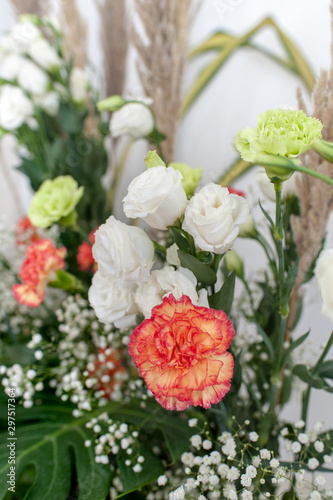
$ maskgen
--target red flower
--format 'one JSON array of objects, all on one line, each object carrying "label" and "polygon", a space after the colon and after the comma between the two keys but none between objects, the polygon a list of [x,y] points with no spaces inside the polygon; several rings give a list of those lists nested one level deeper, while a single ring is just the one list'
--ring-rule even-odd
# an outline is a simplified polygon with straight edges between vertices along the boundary
[{"label": "red flower", "polygon": [[132,333],[129,344],[129,352],[138,368],[148,387],[160,404],[168,410],[185,410],[189,405],[209,408],[220,401],[230,389],[230,383],[233,373],[234,359],[227,350],[235,332],[233,327],[225,312],[193,305],[189,297],[183,295],[180,300],[176,300],[173,295],[169,295],[157,306],[153,308],[151,318],[143,321]]},{"label": "red flower", "polygon": [[24,217],[17,223],[15,231],[16,245],[28,245],[33,243],[39,240],[40,236],[38,232],[38,228],[32,225],[28,217]]},{"label": "red flower", "polygon": [[242,191],[234,188],[230,186],[228,187],[227,188],[230,194],[235,194],[244,198],[246,198],[245,193]]},{"label": "red flower", "polygon": [[96,359],[93,363],[93,366],[88,365],[89,376],[86,380],[93,379],[97,380],[91,388],[102,392],[104,398],[111,399],[112,394],[116,388],[117,384],[120,387],[123,383],[124,375],[126,374],[126,370],[123,364],[123,357],[119,351],[108,348],[107,349],[99,348]]},{"label": "red flower", "polygon": [[84,242],[78,247],[77,260],[80,271],[89,271],[90,269],[95,273],[97,269],[97,264],[94,260],[92,250],[92,246],[95,242],[95,233],[98,227],[89,234],[90,245],[88,242]]},{"label": "red flower", "polygon": [[19,275],[24,284],[16,284],[12,286],[13,295],[19,303],[32,307],[38,307],[44,299],[45,289],[48,283],[55,279],[55,271],[59,270],[64,268],[64,259],[66,255],[66,248],[62,247],[58,249],[55,248],[53,242],[49,239],[44,239],[31,244],[27,249],[26,254],[26,258],[21,268]]}]

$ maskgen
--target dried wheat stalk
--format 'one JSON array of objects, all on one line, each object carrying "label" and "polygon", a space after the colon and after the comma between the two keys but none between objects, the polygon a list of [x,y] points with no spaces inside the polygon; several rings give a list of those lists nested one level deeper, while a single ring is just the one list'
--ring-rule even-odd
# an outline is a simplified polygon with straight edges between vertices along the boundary
[{"label": "dried wheat stalk", "polygon": [[87,28],[86,23],[82,18],[77,8],[76,1],[74,0],[61,0],[61,26],[64,36],[64,48],[65,54],[68,58],[74,56],[74,65],[83,69],[84,69],[87,61]]},{"label": "dried wheat stalk", "polygon": [[[291,222],[298,253],[300,258],[299,271],[291,297],[289,306],[290,310],[287,327],[286,340],[289,340],[296,313],[297,303],[302,294],[301,286],[308,271],[319,252],[325,237],[328,219],[333,207],[333,187],[318,179],[304,175],[297,179],[297,193],[300,200],[301,208],[300,217],[293,217]],[[330,71],[322,71],[316,83],[313,93],[313,116],[321,120],[323,124],[323,139],[333,142],[333,43],[331,48],[332,64]],[[316,152],[312,150],[304,157],[304,165],[327,176],[333,178],[332,165],[319,156]],[[300,109],[306,112],[306,107],[300,90],[298,90],[298,100]],[[333,0],[331,7],[332,29],[333,35]]]},{"label": "dried wheat stalk", "polygon": [[100,34],[104,57],[105,91],[106,96],[117,94],[123,95],[126,69],[126,63],[128,47],[128,35],[126,9],[126,4],[125,0],[104,0],[103,4],[97,2],[97,6],[100,14],[100,19],[101,25],[100,30]]},{"label": "dried wheat stalk", "polygon": [[181,89],[185,60],[187,38],[189,25],[189,13],[192,0],[135,0],[135,7],[144,28],[149,44],[145,43],[134,26],[131,31],[131,37],[138,54],[137,67],[142,86],[146,95],[154,100],[152,107],[156,117],[157,127],[168,137],[162,144],[162,150],[164,157],[167,161],[173,160],[175,137],[178,126],[182,100]]},{"label": "dried wheat stalk", "polygon": [[27,14],[34,14],[40,16],[47,11],[48,1],[46,0],[11,0],[11,3],[15,11],[16,15]]}]

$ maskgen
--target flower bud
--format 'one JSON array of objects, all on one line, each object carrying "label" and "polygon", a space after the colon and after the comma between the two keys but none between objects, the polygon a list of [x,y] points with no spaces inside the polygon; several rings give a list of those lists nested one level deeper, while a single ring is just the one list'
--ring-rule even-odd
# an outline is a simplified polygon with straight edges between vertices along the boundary
[{"label": "flower bud", "polygon": [[122,96],[118,95],[114,95],[112,96],[102,100],[97,103],[97,109],[100,111],[109,111],[111,112],[116,111],[122,108],[122,107],[125,103],[126,102]]},{"label": "flower bud", "polygon": [[168,165],[175,170],[180,171],[183,176],[182,185],[185,191],[187,196],[193,194],[201,179],[202,175],[202,169],[200,168],[193,169],[186,164],[182,163],[173,162]]},{"label": "flower bud", "polygon": [[226,254],[224,258],[224,262],[227,269],[231,274],[234,270],[239,278],[243,278],[244,276],[244,269],[243,262],[239,255],[238,256],[237,252],[232,249],[226,253]]},{"label": "flower bud", "polygon": [[147,170],[151,168],[159,166],[163,166],[166,167],[166,165],[164,161],[158,156],[155,150],[153,151],[149,151],[145,159]]}]

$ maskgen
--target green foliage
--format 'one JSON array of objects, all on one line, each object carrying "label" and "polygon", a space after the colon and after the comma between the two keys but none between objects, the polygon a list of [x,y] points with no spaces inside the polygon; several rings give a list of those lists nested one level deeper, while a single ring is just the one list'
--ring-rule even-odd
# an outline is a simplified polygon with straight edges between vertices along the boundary
[{"label": "green foliage", "polygon": [[216,275],[215,271],[205,264],[201,262],[195,257],[181,250],[178,250],[178,255],[182,266],[187,268],[191,270],[197,279],[200,284],[205,285],[213,285],[216,281]]},{"label": "green foliage", "polygon": [[209,297],[209,304],[211,308],[218,310],[222,310],[228,315],[230,314],[234,296],[235,284],[236,277],[236,273],[234,270],[228,277],[224,282],[221,288],[217,293],[213,294]]}]

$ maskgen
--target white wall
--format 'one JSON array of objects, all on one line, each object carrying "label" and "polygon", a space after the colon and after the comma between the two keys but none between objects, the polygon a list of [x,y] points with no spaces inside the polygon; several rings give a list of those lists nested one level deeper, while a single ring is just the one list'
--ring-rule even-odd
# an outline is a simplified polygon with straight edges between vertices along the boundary
[{"label": "white wall", "polygon": [[[283,104],[296,107],[295,90],[299,80],[263,56],[249,49],[242,49],[230,59],[185,117],[178,133],[175,159],[204,169],[204,182],[216,179],[235,157],[232,141],[238,129],[255,124],[258,113]],[[268,15],[273,17],[288,35],[296,42],[310,62],[316,74],[322,69],[330,66],[330,35],[329,0],[257,0],[203,0],[201,9],[192,28],[189,45],[194,46],[216,30],[221,29],[237,34],[242,34]],[[301,334],[312,328],[311,336],[314,350],[328,338],[333,325],[320,314],[320,300],[316,283],[312,283],[306,304],[306,312],[297,333]],[[97,73],[97,81],[102,77],[101,54],[98,42],[98,19],[91,0],[85,0],[78,3],[91,28],[89,40],[90,55]],[[325,418],[327,424],[333,425],[332,396],[314,390],[311,420]],[[142,142],[137,144],[133,150],[119,194],[120,201],[130,179],[144,169],[145,146]],[[13,201],[0,169],[0,214],[6,214],[10,220],[16,220],[22,209]],[[246,257],[247,268],[252,276],[259,264],[256,246],[246,240],[237,244],[238,251]],[[283,55],[281,45],[270,29],[266,29],[254,39]],[[184,83],[184,89],[188,88],[208,57],[204,56],[190,63],[187,68]],[[8,29],[13,23],[13,16],[7,0],[1,0],[0,30]],[[138,81],[133,69],[134,55],[132,50],[129,63],[130,73],[127,85],[127,91],[137,90]],[[22,194],[22,204],[27,207],[29,197],[25,182],[17,173],[13,181]],[[251,173],[236,183],[239,188],[252,190],[253,179]],[[294,402],[288,409],[289,417],[297,419],[296,406]],[[5,147],[9,166],[13,162],[8,143]],[[332,226],[327,243],[333,247]]]}]

